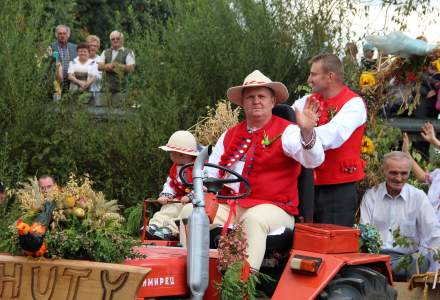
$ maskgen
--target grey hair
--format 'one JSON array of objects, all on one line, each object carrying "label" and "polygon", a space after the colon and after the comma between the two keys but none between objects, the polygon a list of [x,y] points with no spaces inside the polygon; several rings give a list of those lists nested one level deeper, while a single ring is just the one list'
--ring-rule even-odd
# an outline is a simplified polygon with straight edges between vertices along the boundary
[{"label": "grey hair", "polygon": [[384,155],[383,162],[384,165],[388,160],[397,160],[406,159],[412,166],[412,161],[410,155],[407,153],[400,151],[393,151]]},{"label": "grey hair", "polygon": [[124,41],[124,37],[123,33],[116,30],[114,31],[112,31],[109,36],[110,40],[111,39],[113,35],[117,35],[122,39],[120,40]]},{"label": "grey hair", "polygon": [[71,31],[70,32],[70,27],[69,27],[66,25],[61,24],[57,26],[55,32],[55,37],[57,34],[59,29],[64,28],[65,28],[69,37],[70,37]]}]

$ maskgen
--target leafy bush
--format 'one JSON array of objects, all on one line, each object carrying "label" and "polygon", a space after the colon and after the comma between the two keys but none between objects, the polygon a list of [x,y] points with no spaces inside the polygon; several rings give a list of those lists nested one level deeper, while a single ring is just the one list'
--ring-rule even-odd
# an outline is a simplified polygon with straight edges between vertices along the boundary
[{"label": "leafy bush", "polygon": [[[319,17],[331,10],[330,1],[322,1],[321,6],[310,6],[300,1],[282,1],[228,0],[210,1],[197,0],[185,1],[132,1],[124,9],[108,0],[101,3],[106,14],[114,10],[114,18],[105,25],[112,28],[92,28],[92,22],[84,7],[94,7],[92,3],[86,5],[84,1],[20,1],[6,0],[0,2],[2,35],[0,35],[0,62],[6,72],[0,74],[0,162],[0,178],[10,186],[30,176],[37,176],[47,173],[54,175],[61,184],[67,181],[69,172],[80,174],[89,173],[95,180],[95,188],[104,191],[107,197],[118,199],[125,208],[139,203],[143,198],[157,195],[167,173],[170,163],[167,155],[158,149],[175,130],[190,128],[205,111],[205,107],[224,97],[227,87],[241,83],[245,75],[258,68],[272,79],[286,83],[290,90],[295,91],[298,84],[305,82],[308,74],[307,58],[323,50],[333,50],[341,35],[341,23]],[[126,46],[134,50],[136,57],[136,69],[130,78],[129,102],[142,105],[138,110],[105,111],[102,119],[98,120],[84,107],[70,103],[67,98],[58,104],[51,101],[53,76],[50,60],[45,54],[46,48],[54,38],[53,31],[58,22],[72,25],[73,40],[79,42],[87,32],[100,32],[104,44],[108,42],[105,32],[117,28],[126,29]],[[293,91],[291,101],[297,96]]]}]

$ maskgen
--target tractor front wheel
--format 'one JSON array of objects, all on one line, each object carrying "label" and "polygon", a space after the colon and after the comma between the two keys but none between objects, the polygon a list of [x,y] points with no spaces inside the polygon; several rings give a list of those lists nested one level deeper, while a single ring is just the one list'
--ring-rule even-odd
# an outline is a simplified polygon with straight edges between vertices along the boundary
[{"label": "tractor front wheel", "polygon": [[342,269],[329,284],[317,299],[322,300],[384,300],[395,300],[397,297],[397,292],[393,287],[389,285],[386,277],[382,274],[366,266],[349,266]]}]

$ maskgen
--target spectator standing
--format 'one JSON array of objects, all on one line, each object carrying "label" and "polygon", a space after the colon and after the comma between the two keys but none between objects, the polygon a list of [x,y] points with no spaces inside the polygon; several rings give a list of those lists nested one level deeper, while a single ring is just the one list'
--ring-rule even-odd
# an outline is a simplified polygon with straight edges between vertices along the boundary
[{"label": "spectator standing", "polygon": [[135,66],[135,57],[133,51],[124,47],[124,37],[122,33],[118,31],[114,31],[110,33],[111,48],[107,49],[101,54],[99,67],[104,73],[104,83],[106,88],[110,94],[110,104],[114,106],[118,106],[126,99],[128,80],[128,74],[134,70]]},{"label": "spectator standing", "polygon": [[[84,92],[89,91],[91,86],[95,81],[98,75],[98,68],[97,63],[93,60],[89,58],[89,48],[88,44],[84,43],[80,43],[77,47],[78,57],[73,60],[69,65],[68,72],[68,78],[70,81],[70,91],[75,91]],[[88,102],[91,98],[87,98]]]},{"label": "spectator standing", "polygon": [[[440,225],[435,215],[434,210],[424,192],[407,183],[412,165],[411,157],[404,152],[394,151],[385,155],[383,162],[383,174],[386,181],[366,191],[362,201],[360,223],[375,225],[379,232],[383,243],[382,253],[390,255],[393,279],[399,281],[407,281],[416,271],[416,260],[419,253],[423,253],[426,247],[437,250],[440,246]],[[393,233],[398,228],[400,235],[410,239],[412,244],[408,247],[396,246]],[[426,272],[430,266],[431,262],[427,254],[424,260],[419,262],[420,272]],[[405,254],[410,254],[411,261],[408,267],[402,266]]]},{"label": "spectator standing", "polygon": [[352,91],[343,83],[344,73],[343,66],[339,58],[332,54],[321,54],[311,58],[311,68],[308,83],[312,88],[312,94],[305,96],[294,103],[293,107],[302,110],[309,99],[317,99],[320,104],[320,116],[317,124],[316,133],[325,150],[325,162],[315,169],[315,204],[314,221],[318,223],[338,224],[349,227],[353,226],[357,202],[357,192],[356,183],[365,177],[364,168],[365,163],[361,158],[361,144],[367,117],[366,107],[362,98]]},{"label": "spectator standing", "polygon": [[56,55],[61,63],[63,74],[62,89],[63,93],[69,89],[68,71],[69,63],[77,56],[77,52],[76,45],[69,42],[71,32],[69,27],[65,25],[58,25],[55,30],[55,34],[57,41],[53,42],[50,47],[49,55],[53,56],[53,52],[59,53]]},{"label": "spectator standing", "polygon": [[[100,63],[100,56],[97,54],[100,48],[100,40],[98,36],[94,35],[91,35],[87,36],[86,41],[89,47],[89,58],[96,64]],[[89,88],[92,93],[95,106],[101,106],[101,87],[102,71],[98,70],[96,79]]]}]

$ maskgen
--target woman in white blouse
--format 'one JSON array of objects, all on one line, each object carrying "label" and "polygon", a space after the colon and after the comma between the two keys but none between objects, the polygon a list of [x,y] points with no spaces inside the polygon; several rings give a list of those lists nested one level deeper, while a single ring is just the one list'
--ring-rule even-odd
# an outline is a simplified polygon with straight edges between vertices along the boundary
[{"label": "woman in white blouse", "polygon": [[98,72],[97,63],[93,60],[89,58],[89,48],[88,44],[84,43],[80,43],[77,47],[77,51],[78,55],[74,60],[70,62],[68,70],[68,78],[70,81],[70,90],[73,91],[81,91],[79,92],[89,91],[91,86],[96,80],[98,76]]}]

